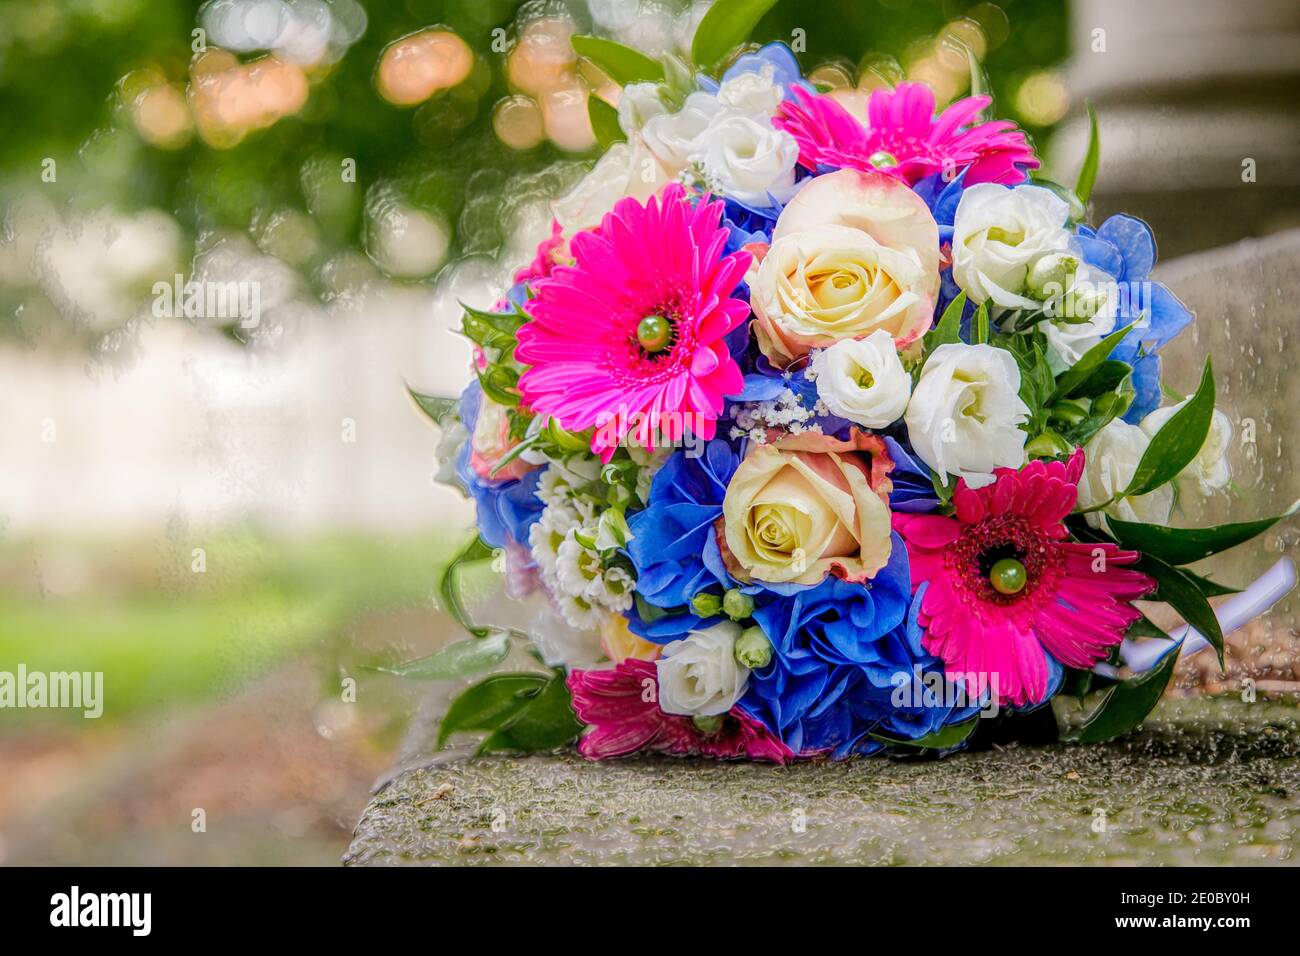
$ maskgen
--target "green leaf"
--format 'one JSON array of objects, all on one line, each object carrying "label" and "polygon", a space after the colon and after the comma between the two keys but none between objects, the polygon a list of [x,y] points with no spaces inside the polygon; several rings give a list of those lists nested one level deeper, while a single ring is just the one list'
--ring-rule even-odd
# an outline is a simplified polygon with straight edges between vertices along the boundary
[{"label": "green leaf", "polygon": [[1100,139],[1098,123],[1096,113],[1090,102],[1087,106],[1089,122],[1089,144],[1075,185],[1074,192],[1081,201],[1086,204],[1089,199],[1094,186],[1100,159]]},{"label": "green leaf", "polygon": [[1283,513],[1272,517],[1252,521],[1226,524],[1204,528],[1180,528],[1121,520],[1111,517],[1107,519],[1111,533],[1123,547],[1154,556],[1172,565],[1182,565],[1197,561],[1239,545],[1266,531],[1281,520],[1294,516],[1300,508],[1300,499]]},{"label": "green leaf", "polygon": [[1210,358],[1207,357],[1200,384],[1195,394],[1169,418],[1152,439],[1139,462],[1129,486],[1123,493],[1123,497],[1133,497],[1148,493],[1176,477],[1196,456],[1204,444],[1211,424],[1215,399],[1215,387]]},{"label": "green leaf", "polygon": [[923,749],[945,750],[959,745],[971,735],[979,721],[979,716],[961,723],[945,726],[930,734],[914,740],[901,740],[874,733],[869,734],[873,739],[892,746],[902,746]]},{"label": "green leaf", "polygon": [[945,344],[955,344],[961,341],[960,336],[961,318],[967,299],[966,292],[961,292],[945,309],[938,323],[923,336],[924,355],[926,359],[938,347]]},{"label": "green leaf", "polygon": [[540,693],[527,699],[523,705],[512,713],[480,746],[478,754],[501,751],[532,752],[550,751],[566,745],[575,739],[583,728],[573,712],[570,694],[563,674],[557,674],[545,683]]},{"label": "green leaf", "polygon": [[467,631],[476,637],[485,637],[492,629],[474,625],[469,619],[461,598],[459,575],[461,570],[465,565],[490,558],[494,552],[478,535],[454,557],[444,569],[438,583],[438,590],[441,600],[442,609]]},{"label": "green leaf", "polygon": [[454,643],[431,655],[404,663],[391,668],[379,667],[380,671],[409,679],[426,680],[438,680],[459,679],[492,668],[506,658],[510,647],[510,634],[507,630],[493,630],[482,638],[474,638]]},{"label": "green leaf", "polygon": [[639,82],[658,82],[664,79],[664,71],[661,64],[636,50],[613,41],[589,35],[573,35],[570,42],[576,53],[592,62],[618,84],[623,85]]},{"label": "green leaf", "polygon": [[440,427],[445,427],[448,421],[458,418],[459,410],[459,399],[434,396],[420,393],[412,389],[408,383],[405,387],[408,395],[423,414]]},{"label": "green leaf", "polygon": [[508,407],[517,407],[520,403],[520,396],[515,387],[518,381],[518,372],[499,364],[490,364],[485,370],[476,370],[476,374],[484,395],[493,401]]},{"label": "green leaf", "polygon": [[775,4],[777,0],[716,0],[702,19],[695,33],[691,53],[694,63],[706,72],[715,66],[735,48],[747,40],[759,21]]},{"label": "green leaf", "polygon": [[1132,373],[1132,367],[1127,363],[1112,359],[1105,359],[1080,385],[1073,389],[1073,398],[1093,398],[1105,393],[1115,391]]},{"label": "green leaf", "polygon": [[973,338],[973,344],[987,344],[989,341],[989,318],[987,305],[983,302],[978,308],[974,317],[973,328],[974,333]]},{"label": "green leaf", "polygon": [[1161,698],[1174,671],[1180,652],[1175,648],[1167,652],[1156,667],[1126,681],[1118,682],[1106,690],[1094,710],[1081,726],[1066,734],[1062,739],[1088,744],[1106,742],[1124,734],[1136,727],[1149,715]]},{"label": "green leaf", "polygon": [[1131,324],[1111,333],[1081,356],[1077,363],[1062,373],[1056,382],[1056,387],[1049,400],[1049,405],[1073,395],[1087,383],[1093,374],[1108,360],[1109,356],[1132,328]]},{"label": "green leaf", "polygon": [[469,688],[455,699],[441,722],[436,747],[441,750],[452,733],[463,731],[494,731],[515,715],[547,685],[547,676],[538,674],[513,673],[494,675]]},{"label": "green leaf", "polygon": [[595,95],[590,95],[587,100],[587,109],[597,144],[602,152],[608,150],[613,144],[626,141],[626,136],[619,123],[617,110]]},{"label": "green leaf", "polygon": [[1240,593],[1242,589],[1218,583],[1208,578],[1194,573],[1184,568],[1180,568],[1183,576],[1193,583],[1206,598]]},{"label": "green leaf", "polygon": [[1153,556],[1144,554],[1133,567],[1155,579],[1157,583],[1157,589],[1154,599],[1169,604],[1190,625],[1202,634],[1215,649],[1221,668],[1224,662],[1224,639],[1218,619],[1198,585],[1179,569]]}]

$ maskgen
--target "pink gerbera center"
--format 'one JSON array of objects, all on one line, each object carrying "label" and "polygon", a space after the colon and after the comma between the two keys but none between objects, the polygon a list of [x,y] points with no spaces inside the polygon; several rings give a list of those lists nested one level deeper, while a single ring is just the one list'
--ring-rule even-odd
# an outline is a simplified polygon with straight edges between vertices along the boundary
[{"label": "pink gerbera center", "polygon": [[536,286],[537,296],[525,306],[531,320],[519,330],[516,357],[528,367],[518,383],[524,402],[535,413],[555,418],[566,430],[579,432],[595,428],[591,449],[606,460],[628,434],[646,448],[679,439],[687,429],[706,439],[712,438],[726,398],[743,389],[743,376],[726,343],[726,336],[749,317],[748,303],[730,296],[751,263],[747,251],[722,255],[729,233],[720,224],[724,204],[703,198],[693,204],[677,183],[644,205],[631,198],[620,201],[597,229],[577,234],[571,243],[575,266],[559,266]]},{"label": "pink gerbera center", "polygon": [[948,672],[962,675],[968,691],[995,686],[999,701],[1024,706],[1042,701],[1048,692],[1052,662],[1083,670],[1102,660],[1141,614],[1129,602],[1152,591],[1153,580],[1129,567],[1139,556],[1109,543],[1071,542],[1064,520],[1077,501],[1077,483],[1083,467],[1083,452],[1078,449],[1068,463],[1035,461],[1021,469],[997,469],[995,483],[975,490],[960,481],[953,497],[955,516],[896,514],[893,523],[907,545],[913,588],[924,589],[918,615],[926,651],[942,659]]},{"label": "pink gerbera center", "polygon": [[1034,527],[1018,516],[1003,514],[964,528],[957,540],[945,554],[945,565],[957,579],[970,602],[1004,606],[1022,601],[1032,601],[1039,595],[1051,592],[1065,562],[1056,542],[1044,530]]}]

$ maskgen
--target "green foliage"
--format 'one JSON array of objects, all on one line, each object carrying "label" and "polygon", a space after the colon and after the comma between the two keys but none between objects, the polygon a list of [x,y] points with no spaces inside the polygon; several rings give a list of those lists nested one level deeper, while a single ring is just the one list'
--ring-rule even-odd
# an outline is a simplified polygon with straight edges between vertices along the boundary
[{"label": "green foliage", "polygon": [[708,72],[715,67],[734,49],[748,39],[760,20],[776,5],[776,0],[716,0],[702,19],[693,41],[691,54],[695,65]]},{"label": "green foliage", "polygon": [[473,539],[458,552],[444,569],[438,583],[438,593],[440,597],[442,609],[462,627],[477,638],[482,638],[491,633],[492,629],[472,623],[464,607],[460,584],[460,573],[467,565],[489,559],[493,556],[493,550],[476,534]]},{"label": "green foliage", "polygon": [[459,399],[435,396],[420,393],[411,388],[409,384],[405,386],[407,393],[421,413],[439,427],[445,427],[448,422],[456,418],[459,413]]},{"label": "green foliage", "polygon": [[[1082,355],[1077,363],[1061,373],[1057,380],[1049,401],[1054,402],[1077,395],[1093,395],[1109,389],[1092,386],[1093,390],[1089,391],[1089,384],[1095,376],[1103,375],[1102,382],[1114,377],[1113,365],[1110,372],[1103,373],[1111,353],[1124,338],[1132,327],[1131,323],[1110,334]],[[1126,367],[1126,363],[1114,363]]]},{"label": "green foliage", "polygon": [[1121,546],[1153,556],[1169,564],[1180,565],[1191,563],[1229,549],[1250,540],[1284,519],[1292,517],[1300,507],[1300,501],[1296,501],[1285,513],[1267,518],[1244,522],[1230,523],[1204,528],[1181,528],[1127,521],[1110,517],[1107,521],[1109,530]]},{"label": "green foliage", "polygon": [[964,722],[943,727],[933,733],[914,740],[901,740],[874,733],[869,734],[872,738],[887,745],[922,750],[946,750],[957,746],[967,740],[974,731],[979,722],[978,716]]},{"label": "green foliage", "polygon": [[1187,623],[1200,632],[1215,649],[1221,668],[1224,662],[1224,639],[1220,625],[1199,584],[1180,569],[1150,555],[1143,554],[1133,568],[1151,576],[1158,583],[1154,598],[1170,605]]},{"label": "green foliage", "polygon": [[503,630],[491,630],[484,636],[454,643],[431,655],[391,667],[380,667],[375,669],[404,678],[422,680],[446,680],[463,678],[492,668],[505,659],[510,649],[510,633]]},{"label": "green foliage", "polygon": [[591,61],[612,79],[621,85],[642,82],[661,82],[664,78],[664,69],[662,65],[641,52],[608,39],[585,35],[574,35],[571,39],[572,47],[578,55]]},{"label": "green foliage", "polygon": [[619,123],[617,110],[595,95],[588,97],[587,104],[588,114],[598,146],[603,152],[616,143],[626,141],[626,137]]},{"label": "green foliage", "polygon": [[440,750],[453,733],[468,731],[488,732],[488,736],[477,749],[479,753],[502,751],[535,752],[554,750],[574,741],[583,728],[572,712],[571,699],[562,672],[546,674],[517,673],[494,675],[469,688],[453,702],[440,726],[437,745]]},{"label": "green foliage", "polygon": [[1087,106],[1089,122],[1089,143],[1076,183],[1074,192],[1082,203],[1086,204],[1090,198],[1095,182],[1099,166],[1100,156],[1100,137],[1096,113],[1090,102]]},{"label": "green foliage", "polygon": [[1081,726],[1063,736],[1063,739],[1088,744],[1109,741],[1134,729],[1149,715],[1159,701],[1171,678],[1178,660],[1180,644],[1176,646],[1171,644],[1171,648],[1154,668],[1126,681],[1118,682],[1106,689],[1096,707]]},{"label": "green foliage", "polygon": [[1139,461],[1132,479],[1124,493],[1125,497],[1146,494],[1173,479],[1195,458],[1204,444],[1212,421],[1215,398],[1215,387],[1210,358],[1207,357],[1199,387],[1191,399],[1169,418],[1152,439]]}]

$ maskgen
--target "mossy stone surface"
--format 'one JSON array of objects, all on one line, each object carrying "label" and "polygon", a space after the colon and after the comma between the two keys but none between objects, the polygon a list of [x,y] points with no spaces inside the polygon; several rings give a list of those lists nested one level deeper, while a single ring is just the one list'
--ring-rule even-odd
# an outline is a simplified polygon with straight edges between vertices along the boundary
[{"label": "mossy stone surface", "polygon": [[673,864],[1293,864],[1300,814],[1300,711],[1289,704],[1204,699],[1167,702],[1130,737],[1103,746],[1008,746],[933,760],[868,759],[787,767],[649,756],[592,764],[574,753],[541,756],[472,758],[465,753],[419,756],[419,745],[409,748],[406,765],[377,792],[358,823],[345,863],[353,865]]}]

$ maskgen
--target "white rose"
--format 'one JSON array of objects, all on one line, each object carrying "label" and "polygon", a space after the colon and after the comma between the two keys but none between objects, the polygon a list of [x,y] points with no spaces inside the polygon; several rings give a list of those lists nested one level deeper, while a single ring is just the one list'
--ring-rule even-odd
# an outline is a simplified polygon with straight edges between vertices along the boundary
[{"label": "white rose", "polygon": [[657,663],[658,703],[663,712],[674,714],[708,716],[726,714],[743,695],[747,686],[749,670],[735,660],[734,645],[741,632],[740,625],[727,621],[701,631],[693,631],[684,639],[667,643]]},{"label": "white rose", "polygon": [[965,479],[970,488],[979,488],[992,482],[995,467],[1019,468],[1024,462],[1025,433],[1019,426],[1027,420],[1029,410],[1018,394],[1021,382],[1019,367],[1010,352],[988,345],[944,344],[929,354],[904,416],[910,440],[919,457],[939,475],[955,475]]},{"label": "white rose", "polygon": [[[1084,445],[1085,469],[1078,484],[1078,507],[1084,509],[1093,508],[1112,500],[1130,484],[1139,462],[1150,442],[1148,435],[1139,427],[1116,419],[1109,423]],[[1137,497],[1124,497],[1114,501],[1102,511],[1086,514],[1087,523],[1094,528],[1101,527],[1103,513],[1125,520],[1159,524],[1167,524],[1173,505],[1173,488],[1167,484],[1145,495]]]},{"label": "white rose", "polygon": [[723,82],[716,93],[717,98],[725,107],[740,112],[770,118],[776,113],[783,99],[783,90],[774,82],[774,70],[769,64],[758,71],[741,74]]},{"label": "white rose", "polygon": [[667,113],[667,109],[659,94],[658,84],[645,82],[629,84],[623,88],[618,104],[618,118],[621,129],[630,138],[639,132],[651,118]]},{"label": "white rose", "polygon": [[911,391],[911,380],[900,359],[892,337],[886,330],[879,329],[864,339],[843,340],[815,354],[811,363],[819,396],[832,414],[869,428],[881,429],[896,421],[906,409]]},{"label": "white rose", "polygon": [[703,136],[698,156],[708,180],[723,194],[739,202],[760,207],[770,206],[769,193],[783,204],[793,194],[799,149],[793,137],[772,127],[769,121],[739,114],[728,114],[709,128]]},{"label": "white rose", "polygon": [[593,167],[568,194],[553,203],[551,210],[567,235],[598,224],[620,199],[630,196],[645,201],[672,178],[639,139],[612,145]]},{"label": "white rose", "polygon": [[1036,309],[1040,304],[1024,294],[1029,268],[1042,256],[1069,249],[1072,237],[1066,227],[1069,211],[1068,204],[1046,188],[1033,186],[1009,188],[993,183],[981,183],[964,190],[956,212],[952,245],[953,277],[959,287],[977,304],[990,300],[996,305],[1006,308]]},{"label": "white rose", "polygon": [[682,109],[675,113],[666,113],[651,117],[640,131],[647,147],[672,176],[686,168],[700,149],[704,134],[725,109],[713,95],[696,91],[688,96]]},{"label": "white rose", "polygon": [[[1232,423],[1224,413],[1215,408],[1212,415],[1211,424],[1204,443],[1195,457],[1178,476],[1179,485],[1196,489],[1205,497],[1227,486],[1231,479],[1231,472],[1227,459],[1227,451],[1233,435]],[[1139,427],[1146,435],[1153,437],[1186,401],[1160,408],[1143,417]]]}]

